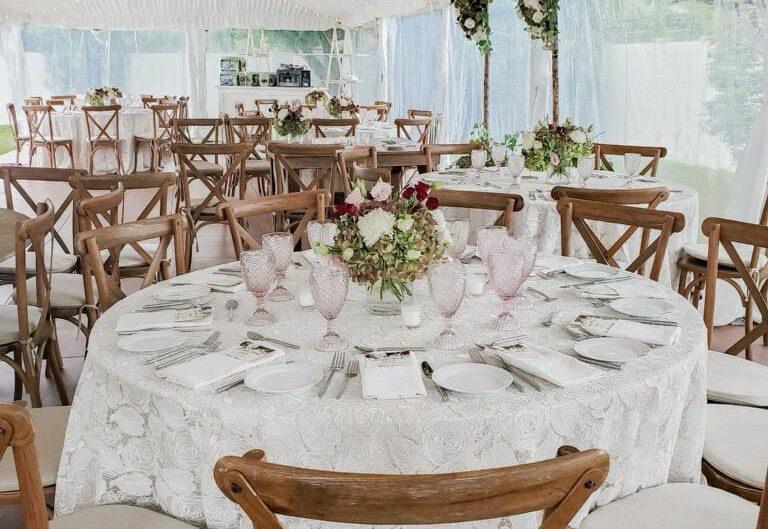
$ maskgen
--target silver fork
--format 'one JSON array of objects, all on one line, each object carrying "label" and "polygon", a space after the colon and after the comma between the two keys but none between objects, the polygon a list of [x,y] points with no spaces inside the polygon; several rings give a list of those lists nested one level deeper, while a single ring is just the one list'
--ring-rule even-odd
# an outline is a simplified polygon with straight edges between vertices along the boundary
[{"label": "silver fork", "polygon": [[[483,357],[482,348],[476,343],[475,346],[469,348],[469,355],[471,360],[476,363],[484,364],[488,363],[484,356]],[[515,380],[513,379],[512,383],[508,386],[508,390],[514,389],[519,392],[524,392],[524,387]],[[495,365],[500,368],[509,371],[501,358],[495,357]]]},{"label": "silver fork", "polygon": [[219,341],[221,337],[221,331],[214,331],[209,337],[200,344],[187,347],[168,353],[164,353],[150,359],[147,363],[154,366],[158,369],[165,367],[170,364],[181,358],[186,358],[191,355],[196,354],[196,350],[201,349],[208,350],[216,345]]},{"label": "silver fork", "polygon": [[560,310],[557,310],[550,314],[550,315],[548,320],[543,322],[542,321],[542,326],[549,327],[554,325],[554,319],[560,312]]},{"label": "silver fork", "polygon": [[340,399],[343,394],[346,390],[350,379],[356,377],[358,374],[359,366],[359,362],[357,359],[353,359],[348,362],[344,381],[342,386],[340,390],[336,395],[336,399]]},{"label": "silver fork", "polygon": [[334,355],[332,361],[329,374],[318,395],[321,399],[324,396],[329,386],[332,379],[336,373],[344,368],[345,364],[345,353],[342,351],[337,351]]}]

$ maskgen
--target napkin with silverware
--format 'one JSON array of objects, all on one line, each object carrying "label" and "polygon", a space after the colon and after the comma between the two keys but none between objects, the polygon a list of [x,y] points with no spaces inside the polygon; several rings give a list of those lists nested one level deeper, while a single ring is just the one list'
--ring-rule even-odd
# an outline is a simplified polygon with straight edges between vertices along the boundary
[{"label": "napkin with silverware", "polygon": [[211,309],[192,308],[181,310],[163,310],[152,312],[135,312],[120,314],[116,326],[116,332],[120,334],[150,330],[173,329],[209,329],[213,323],[213,314]]},{"label": "napkin with silverware", "polygon": [[375,353],[364,354],[360,358],[360,367],[362,390],[363,398],[380,399],[392,399],[407,398],[427,395],[418,362],[412,352],[405,352]]},{"label": "napkin with silverware", "polygon": [[217,274],[197,274],[182,276],[175,278],[170,281],[172,285],[205,285],[210,287],[214,291],[228,293],[236,293],[245,290],[245,285],[243,280],[239,277]]},{"label": "napkin with silverware", "polygon": [[681,332],[681,328],[675,325],[647,323],[618,318],[613,319],[593,317],[586,315],[580,315],[571,324],[583,329],[592,335],[604,337],[630,338],[652,345],[667,346],[675,343]]},{"label": "napkin with silverware", "polygon": [[621,282],[576,286],[575,288],[581,292],[582,297],[597,298],[617,298],[640,297],[662,299],[667,297],[662,288],[657,285],[640,282],[625,281]]},{"label": "napkin with silverware", "polygon": [[543,346],[531,344],[527,344],[519,349],[500,351],[496,353],[506,364],[561,387],[565,387],[593,380],[602,375],[603,371],[557,351],[553,351]]},{"label": "napkin with silverware", "polygon": [[158,375],[170,382],[192,389],[198,389],[236,377],[255,367],[267,363],[283,356],[285,352],[265,342],[246,340],[223,351],[197,356],[189,360],[158,370]]}]

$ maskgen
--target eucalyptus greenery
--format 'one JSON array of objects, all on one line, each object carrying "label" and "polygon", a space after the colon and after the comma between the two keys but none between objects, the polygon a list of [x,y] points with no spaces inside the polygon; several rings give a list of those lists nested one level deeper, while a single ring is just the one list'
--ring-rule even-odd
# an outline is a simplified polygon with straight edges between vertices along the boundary
[{"label": "eucalyptus greenery", "polygon": [[491,51],[489,16],[489,6],[492,0],[450,0],[457,13],[456,21],[465,34],[468,39],[475,41],[478,48],[483,55],[488,55]]}]

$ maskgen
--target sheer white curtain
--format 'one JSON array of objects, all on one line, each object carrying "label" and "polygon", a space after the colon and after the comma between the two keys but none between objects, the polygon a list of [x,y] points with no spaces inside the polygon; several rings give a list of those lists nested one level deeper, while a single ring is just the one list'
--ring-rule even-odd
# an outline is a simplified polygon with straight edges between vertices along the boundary
[{"label": "sheer white curtain", "polygon": [[203,118],[208,116],[207,103],[206,51],[207,31],[200,29],[187,29],[185,32],[185,54],[186,62],[188,94],[190,99],[189,112],[191,117]]},{"label": "sheer white curtain", "polygon": [[21,31],[21,25],[6,23],[0,25],[0,53],[4,57],[8,75],[8,80],[10,84],[11,98],[13,102],[17,105],[21,104],[27,92],[27,78],[24,66],[24,60],[23,45]]}]

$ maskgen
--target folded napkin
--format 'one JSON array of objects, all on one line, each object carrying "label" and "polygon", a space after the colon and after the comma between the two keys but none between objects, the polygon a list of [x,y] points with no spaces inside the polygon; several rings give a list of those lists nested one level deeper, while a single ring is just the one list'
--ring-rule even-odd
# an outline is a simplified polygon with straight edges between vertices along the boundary
[{"label": "folded napkin", "polygon": [[502,352],[496,353],[502,358],[504,362],[511,366],[561,387],[565,387],[589,381],[602,375],[603,371],[585,363],[579,361],[567,355],[536,345],[526,345],[522,351],[508,352]]},{"label": "folded napkin", "polygon": [[235,293],[245,289],[245,284],[243,280],[238,277],[219,274],[198,274],[189,276],[181,276],[171,280],[171,284],[176,285],[207,285],[214,291],[228,293]]},{"label": "folded napkin", "polygon": [[579,286],[575,287],[582,293],[582,297],[603,298],[612,298],[617,297],[621,298],[634,297],[641,297],[661,299],[667,298],[663,289],[657,285],[638,282],[625,281],[623,282]]},{"label": "folded napkin", "polygon": [[421,374],[418,362],[413,354],[409,352],[403,353],[373,353],[362,356],[360,360],[360,368],[362,384],[362,394],[364,398],[381,399],[393,399],[414,397],[427,394]]},{"label": "folded napkin", "polygon": [[199,389],[234,377],[243,374],[250,369],[278,358],[285,354],[283,350],[275,349],[273,345],[258,341],[245,340],[239,344],[224,351],[204,355],[195,357],[188,361],[172,365],[158,371],[158,375],[170,382],[192,389]]},{"label": "folded napkin", "polygon": [[575,319],[573,324],[584,329],[588,332],[597,336],[635,339],[647,344],[664,346],[673,345],[681,333],[681,327],[675,326],[657,325],[632,321],[624,319],[608,319],[580,316]]},{"label": "folded napkin", "polygon": [[311,266],[315,267],[320,266],[327,266],[328,260],[323,257],[318,255],[313,249],[301,251],[301,255],[309,262]]},{"label": "folded napkin", "polygon": [[182,310],[169,310],[150,312],[123,313],[119,317],[115,329],[118,334],[145,330],[180,329],[210,328],[213,323],[213,316],[212,311],[195,308]]}]

